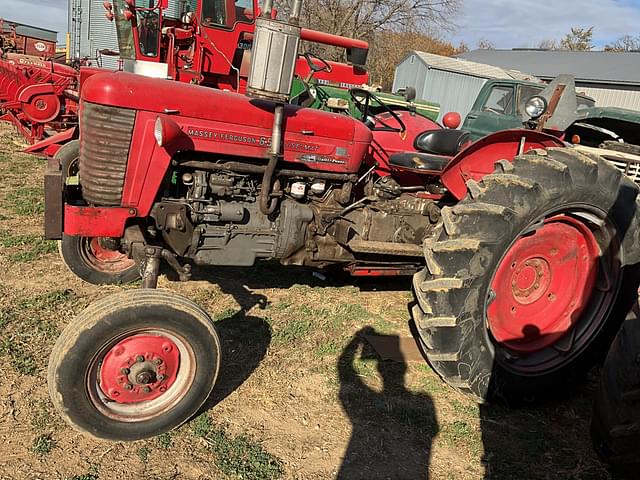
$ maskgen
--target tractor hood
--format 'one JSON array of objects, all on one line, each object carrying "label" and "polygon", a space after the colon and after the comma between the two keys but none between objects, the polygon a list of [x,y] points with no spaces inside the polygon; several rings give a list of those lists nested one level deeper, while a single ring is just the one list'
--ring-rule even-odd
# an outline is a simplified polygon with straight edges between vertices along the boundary
[{"label": "tractor hood", "polygon": [[[271,137],[275,104],[265,101],[252,99],[240,94],[172,81],[145,77],[123,72],[95,74],[86,81],[81,91],[81,110],[88,112],[94,110],[90,106],[108,107],[112,110],[122,109],[138,111],[136,123],[142,123],[160,117],[169,119],[182,131],[181,135],[191,143],[186,149],[207,153],[257,158],[265,158]],[[370,146],[372,133],[363,123],[345,115],[288,105],[285,109],[284,127],[285,133],[283,160],[304,164],[310,169],[347,173],[357,172]],[[90,115],[82,115],[83,121],[91,122]]]}]

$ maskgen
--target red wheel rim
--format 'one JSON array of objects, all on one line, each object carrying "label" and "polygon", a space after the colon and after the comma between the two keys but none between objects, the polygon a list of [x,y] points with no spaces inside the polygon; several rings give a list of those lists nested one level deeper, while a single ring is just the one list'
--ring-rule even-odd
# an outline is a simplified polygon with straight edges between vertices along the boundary
[{"label": "red wheel rim", "polygon": [[108,417],[121,422],[139,422],[154,418],[167,412],[182,400],[192,387],[195,378],[196,366],[195,354],[190,344],[181,337],[171,331],[159,330],[139,330],[121,334],[98,350],[89,368],[86,380],[87,392],[92,403],[101,413]]},{"label": "red wheel rim", "polygon": [[518,239],[509,250],[497,268],[491,287],[493,298],[486,311],[488,326],[496,342],[501,346],[518,353],[530,354],[549,348],[573,330],[591,300],[599,271],[598,262],[602,251],[593,233],[581,220],[565,215],[559,215],[547,219],[542,227]]},{"label": "red wheel rim", "polygon": [[135,260],[128,258],[126,254],[116,250],[111,250],[102,246],[100,239],[96,238],[83,238],[81,245],[81,253],[87,263],[91,265],[95,270],[103,272],[116,274],[127,270],[135,265]]},{"label": "red wheel rim", "polygon": [[120,341],[107,352],[103,359],[100,371],[100,387],[103,393],[112,401],[123,404],[128,404],[154,400],[167,392],[175,382],[180,364],[180,351],[175,342],[163,335],[149,335],[141,334],[128,337]]}]

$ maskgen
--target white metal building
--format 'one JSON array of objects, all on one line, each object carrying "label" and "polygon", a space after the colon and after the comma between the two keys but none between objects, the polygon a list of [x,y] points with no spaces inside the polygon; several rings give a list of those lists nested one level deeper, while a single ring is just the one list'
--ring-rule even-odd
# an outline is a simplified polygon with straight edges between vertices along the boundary
[{"label": "white metal building", "polygon": [[537,81],[534,76],[516,71],[470,61],[421,52],[413,51],[400,62],[396,68],[393,86],[393,92],[411,85],[416,88],[417,98],[439,103],[441,107],[441,117],[448,112],[454,111],[460,113],[463,119],[471,109],[476,98],[483,85],[490,79],[511,79]]},{"label": "white metal building", "polygon": [[583,92],[595,99],[597,105],[640,110],[640,52],[627,52],[621,53],[592,51],[582,52],[515,49],[513,50],[477,50],[458,55],[462,59],[482,63],[498,67],[532,72],[538,78],[548,81],[563,73],[574,75],[578,91]]},{"label": "white metal building", "polygon": [[118,52],[118,46],[115,22],[110,22],[105,16],[105,10],[102,1],[88,0],[69,0],[68,14],[69,48],[69,59],[76,60],[85,58],[92,59],[101,58],[90,62],[94,65],[100,64],[103,68],[116,69],[118,65],[118,57],[100,55],[103,50]]}]

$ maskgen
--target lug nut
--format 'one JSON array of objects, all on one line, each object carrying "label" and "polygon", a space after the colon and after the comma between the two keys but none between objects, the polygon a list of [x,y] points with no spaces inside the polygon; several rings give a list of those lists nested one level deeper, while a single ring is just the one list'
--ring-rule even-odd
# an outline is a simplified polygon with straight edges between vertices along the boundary
[{"label": "lug nut", "polygon": [[141,363],[145,361],[145,359],[143,355],[139,355],[136,357],[136,361],[139,363]]},{"label": "lug nut", "polygon": [[133,387],[132,384],[128,383],[124,386],[125,390],[131,391]]},{"label": "lug nut", "polygon": [[166,376],[162,374],[160,376],[159,374],[157,378],[158,380],[159,381],[164,381],[166,378]]},{"label": "lug nut", "polygon": [[128,375],[130,372],[129,368],[123,368],[120,370],[123,375]]},{"label": "lug nut", "polygon": [[144,388],[142,389],[144,393],[148,393],[147,394],[151,392],[151,388],[147,386],[144,386],[146,387],[142,387]]},{"label": "lug nut", "polygon": [[158,358],[154,360],[154,364],[157,365],[161,365],[163,362],[164,361],[160,358]]}]

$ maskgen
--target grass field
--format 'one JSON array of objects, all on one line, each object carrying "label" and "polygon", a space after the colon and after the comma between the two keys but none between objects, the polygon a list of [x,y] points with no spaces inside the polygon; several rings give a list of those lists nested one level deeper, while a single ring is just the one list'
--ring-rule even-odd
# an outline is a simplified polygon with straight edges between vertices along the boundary
[{"label": "grass field", "polygon": [[182,293],[202,305],[216,321],[223,344],[222,370],[208,410],[178,430],[147,441],[126,444],[94,441],[69,428],[56,414],[47,396],[45,371],[51,347],[62,328],[87,304],[119,289],[86,285],[67,271],[58,256],[55,243],[42,240],[43,160],[20,153],[20,140],[6,127],[0,127],[0,396],[0,479],[334,479],[607,479],[606,471],[592,453],[588,430],[596,375],[570,398],[560,402],[516,410],[503,406],[481,407],[445,386],[427,365],[381,362],[358,333],[367,327],[388,335],[408,336],[409,280],[365,282],[315,278],[310,271],[289,269],[270,263],[247,269],[211,269],[195,271],[195,280],[186,284],[160,279],[160,287]]}]

